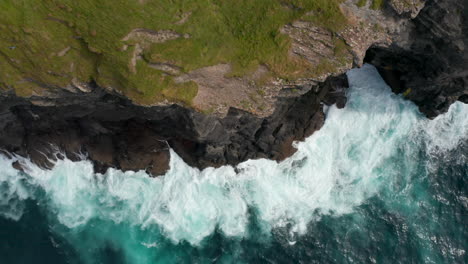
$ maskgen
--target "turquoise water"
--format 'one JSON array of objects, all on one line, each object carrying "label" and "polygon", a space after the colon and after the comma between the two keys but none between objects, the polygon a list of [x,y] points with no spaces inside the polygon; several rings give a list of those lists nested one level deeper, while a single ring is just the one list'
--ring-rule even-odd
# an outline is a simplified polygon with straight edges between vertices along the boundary
[{"label": "turquoise water", "polygon": [[[188,166],[173,152],[171,159],[171,170],[163,177],[152,179],[143,172],[125,172],[110,170],[104,175],[93,173],[92,164],[85,159],[80,162],[58,161],[52,171],[42,170],[24,159],[0,157],[0,263],[337,263],[464,263],[467,259],[468,232],[466,228],[468,209],[467,173],[468,135],[468,106],[456,102],[448,113],[431,121],[423,117],[413,104],[392,93],[371,65],[348,72],[351,87],[347,106],[340,110],[333,106],[326,109],[327,117],[324,127],[304,142],[296,143],[299,151],[292,157],[281,163],[265,160],[248,161],[238,166],[237,172],[229,166],[201,171]],[[17,159],[27,167],[25,173],[15,170],[11,165]]]}]

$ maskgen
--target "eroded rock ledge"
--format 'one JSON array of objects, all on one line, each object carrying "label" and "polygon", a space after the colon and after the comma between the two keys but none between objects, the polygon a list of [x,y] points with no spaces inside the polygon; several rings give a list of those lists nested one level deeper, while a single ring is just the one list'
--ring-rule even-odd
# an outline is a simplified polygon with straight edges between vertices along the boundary
[{"label": "eroded rock ledge", "polygon": [[222,118],[203,114],[177,105],[169,106],[144,107],[135,105],[125,98],[111,94],[94,85],[91,93],[65,93],[55,102],[55,106],[34,106],[29,100],[21,99],[11,96],[0,99],[0,129],[2,133],[0,137],[0,146],[7,152],[29,157],[36,163],[46,168],[51,166],[49,159],[54,158],[58,151],[63,153],[72,159],[79,159],[81,154],[85,154],[94,162],[96,171],[102,172],[111,167],[127,170],[136,170],[145,169],[153,175],[160,175],[167,171],[169,158],[169,147],[173,148],[188,164],[201,168],[230,164],[234,165],[249,159],[264,158],[282,160],[296,151],[291,145],[293,141],[303,139],[322,127],[324,120],[323,103],[343,107],[346,101],[345,90],[348,86],[346,77],[342,75],[338,77],[330,77],[323,83],[308,87],[296,87],[290,89],[309,89],[306,93],[299,97],[288,97],[288,89],[283,90],[284,96],[277,101],[274,113],[265,119],[246,112],[232,107],[226,117]]},{"label": "eroded rock ledge", "polygon": [[[94,162],[96,171],[102,172],[111,167],[127,170],[145,169],[153,175],[162,175],[168,168],[170,146],[189,164],[201,168],[228,164],[235,165],[248,159],[264,158],[281,160],[296,152],[290,143],[296,140],[302,140],[320,128],[324,123],[323,104],[336,104],[340,107],[345,106],[347,82],[344,74],[337,77],[330,76],[323,82],[317,83],[312,80],[282,87],[273,105],[271,115],[264,117],[231,107],[225,117],[204,114],[178,105],[146,107],[137,105],[115,92],[103,89],[94,84],[77,83],[51,96],[24,98],[8,95],[0,95],[0,148],[6,152],[29,157],[40,166],[48,167],[52,164],[48,161],[59,149],[72,159],[80,159],[79,153],[85,154]],[[378,20],[382,15],[397,21],[392,39],[377,38],[366,42],[366,32],[352,30],[342,33],[349,35],[347,44],[355,51],[365,50],[369,47],[365,60],[376,65],[396,93],[403,93],[405,97],[415,102],[428,117],[433,117],[446,111],[452,102],[459,100],[468,103],[468,0],[427,0],[422,11],[414,6],[420,6],[421,1],[416,1],[406,9],[395,0],[386,2],[383,10],[369,20]],[[355,66],[360,66],[364,57],[365,52],[354,54]],[[358,12],[353,2],[348,0],[350,12]]]},{"label": "eroded rock ledge", "polygon": [[403,93],[406,98],[416,103],[422,113],[431,118],[447,111],[451,104],[458,100],[468,104],[468,0],[427,0],[425,6],[407,28],[392,45],[385,47],[375,45],[367,51],[366,61],[377,66],[382,75],[396,93]]}]

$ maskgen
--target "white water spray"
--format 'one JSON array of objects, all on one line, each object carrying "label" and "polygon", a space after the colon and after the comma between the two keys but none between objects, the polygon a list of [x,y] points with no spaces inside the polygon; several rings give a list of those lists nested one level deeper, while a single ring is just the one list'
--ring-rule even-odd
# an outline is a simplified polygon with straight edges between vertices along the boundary
[{"label": "white water spray", "polygon": [[405,172],[394,163],[395,158],[403,159],[406,168],[411,169],[414,152],[423,141],[429,148],[446,150],[454,148],[462,141],[467,139],[468,131],[467,119],[468,107],[460,103],[454,104],[447,114],[430,121],[421,115],[413,104],[392,93],[372,66],[366,65],[362,68],[350,71],[348,75],[350,82],[349,101],[346,107],[340,110],[333,106],[328,109],[326,122],[323,128],[305,141],[297,144],[298,152],[292,157],[280,163],[267,160],[251,160],[238,165],[239,174],[230,165],[218,169],[210,168],[201,171],[190,167],[175,153],[171,152],[170,170],[165,176],[153,179],[143,172],[123,172],[111,169],[104,175],[94,174],[90,161],[72,162],[68,160],[58,161],[52,170],[42,170],[27,160],[20,159],[26,166],[26,174],[22,174],[11,167],[14,160],[0,157],[0,185],[5,192],[0,197],[1,215],[17,220],[21,217],[22,201],[35,197],[28,190],[27,185],[39,187],[45,191],[48,205],[62,224],[72,229],[82,227],[94,219],[111,220],[116,223],[124,223],[142,228],[157,226],[174,242],[187,241],[195,246],[218,229],[227,237],[248,237],[248,226],[252,211],[264,233],[268,234],[272,228],[289,227],[291,235],[305,233],[309,222],[325,214],[341,215],[352,212],[353,208],[374,195],[386,184],[398,177],[405,177]]}]

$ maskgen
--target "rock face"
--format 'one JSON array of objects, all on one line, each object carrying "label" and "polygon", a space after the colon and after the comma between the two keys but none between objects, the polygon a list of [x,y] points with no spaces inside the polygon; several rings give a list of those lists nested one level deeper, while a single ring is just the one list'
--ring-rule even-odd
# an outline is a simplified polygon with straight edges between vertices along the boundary
[{"label": "rock face", "polygon": [[[368,51],[366,61],[378,66],[381,72],[396,93],[402,93],[410,100],[417,104],[421,112],[431,118],[447,111],[450,105],[457,100],[468,103],[468,0],[428,0],[424,7],[407,28],[407,32],[400,34],[399,38],[388,47],[375,46]],[[413,14],[401,12],[404,17]]]},{"label": "rock face", "polygon": [[6,153],[14,153],[29,157],[36,163],[44,167],[52,166],[50,159],[59,158],[64,154],[70,159],[81,159],[84,154],[94,162],[96,171],[103,172],[111,166],[125,170],[136,170],[145,169],[153,175],[162,175],[168,168],[170,146],[190,164],[200,168],[230,164],[236,164],[247,159],[262,158],[282,160],[296,151],[291,145],[294,140],[303,139],[322,127],[324,120],[322,102],[343,107],[346,101],[345,90],[348,86],[346,77],[342,75],[338,77],[330,77],[323,83],[309,87],[309,91],[300,97],[287,97],[288,90],[282,92],[286,95],[278,101],[274,112],[269,118],[261,118],[244,111],[231,108],[227,116],[223,118],[203,114],[177,105],[148,107],[134,105],[127,99],[108,93],[95,85],[90,93],[77,93],[64,92],[55,106],[36,106],[27,100],[10,97],[1,98],[0,121],[1,128],[0,145]]},{"label": "rock face", "polygon": [[[168,170],[169,148],[173,149],[190,165],[202,168],[210,166],[235,165],[248,159],[265,158],[281,161],[296,152],[291,142],[303,139],[322,127],[324,121],[323,104],[345,107],[347,81],[344,72],[354,66],[360,66],[365,61],[376,65],[388,83],[396,93],[402,93],[419,106],[421,111],[430,118],[445,112],[454,100],[468,102],[468,0],[420,1],[393,0],[385,2],[382,10],[371,9],[369,0],[363,8],[356,5],[357,1],[349,0],[340,5],[349,22],[349,26],[334,34],[300,20],[280,29],[291,37],[291,56],[297,56],[323,67],[320,78],[293,80],[289,82],[275,82],[271,89],[259,90],[254,96],[249,93],[260,75],[252,74],[251,80],[230,78],[223,72],[229,65],[200,69],[180,76],[178,80],[195,82],[208,93],[199,93],[195,100],[202,102],[217,101],[222,96],[241,100],[243,96],[254,102],[257,96],[269,104],[261,111],[249,106],[224,105],[220,115],[203,113],[183,106],[163,104],[149,107],[138,105],[112,89],[104,89],[95,83],[83,83],[75,79],[66,88],[49,90],[44,94],[23,98],[10,93],[0,93],[0,149],[9,155],[16,154],[29,157],[42,167],[51,167],[51,159],[61,158],[63,154],[72,159],[80,159],[85,155],[94,162],[96,171],[102,172],[111,167],[127,170],[146,170],[153,175],[161,175]],[[182,70],[166,64],[151,64],[154,68],[176,71]],[[231,87],[242,86],[237,95],[221,90]],[[162,32],[142,31],[152,37]],[[221,73],[210,79],[212,70]],[[259,72],[267,72],[268,68],[261,66]],[[64,54],[70,51],[64,48]]]}]

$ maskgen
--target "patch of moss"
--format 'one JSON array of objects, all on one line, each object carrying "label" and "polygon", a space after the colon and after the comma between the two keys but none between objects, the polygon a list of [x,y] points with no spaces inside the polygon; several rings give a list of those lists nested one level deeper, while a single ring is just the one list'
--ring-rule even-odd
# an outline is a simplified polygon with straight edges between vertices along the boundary
[{"label": "patch of moss", "polygon": [[205,109],[202,109],[198,110],[205,114],[208,115],[214,113],[215,109],[215,108],[211,106],[212,107],[209,107]]},{"label": "patch of moss", "polygon": [[239,105],[241,109],[248,110],[246,109],[251,109],[251,107],[252,107],[250,102],[246,100],[242,100]]},{"label": "patch of moss", "polygon": [[323,59],[314,69],[314,73],[318,76],[324,74],[324,73],[333,72],[336,68],[336,66],[328,59]]},{"label": "patch of moss", "polygon": [[367,2],[367,0],[359,0],[356,5],[359,7],[363,7],[366,6]]},{"label": "patch of moss", "polygon": [[[173,77],[161,71],[148,67],[147,62],[172,64],[187,72],[201,67],[229,62],[233,67],[232,75],[242,76],[255,70],[261,64],[266,65],[275,76],[294,78],[316,71],[303,61],[290,59],[288,55],[290,40],[287,36],[279,33],[279,29],[284,25],[298,19],[303,19],[337,32],[346,25],[346,20],[338,6],[343,0],[151,0],[142,1],[130,0],[4,0],[0,2],[0,68],[0,88],[13,90],[20,95],[27,96],[44,90],[67,86],[74,78],[84,82],[95,80],[99,85],[116,89],[136,102],[150,104],[166,100],[190,104],[197,92],[196,84],[192,83],[178,84],[173,81]],[[123,40],[131,31],[140,28],[153,31],[168,30],[187,36],[161,43],[144,43],[141,57],[135,65],[131,63],[138,40]],[[187,13],[191,13],[186,23],[176,23]]]},{"label": "patch of moss", "polygon": [[384,32],[385,29],[379,24],[375,23],[373,27],[375,32]]},{"label": "patch of moss", "polygon": [[257,91],[258,95],[263,96],[267,95],[266,94],[265,90],[261,89],[258,89]]},{"label": "patch of moss", "polygon": [[411,88],[409,88],[403,92],[402,94],[405,98],[406,97],[411,93]]},{"label": "patch of moss", "polygon": [[378,10],[382,9],[384,4],[384,0],[372,0],[371,9]]},{"label": "patch of moss", "polygon": [[335,56],[340,57],[341,57],[348,53],[348,47],[345,42],[341,39],[335,38],[334,43],[334,52]]}]

